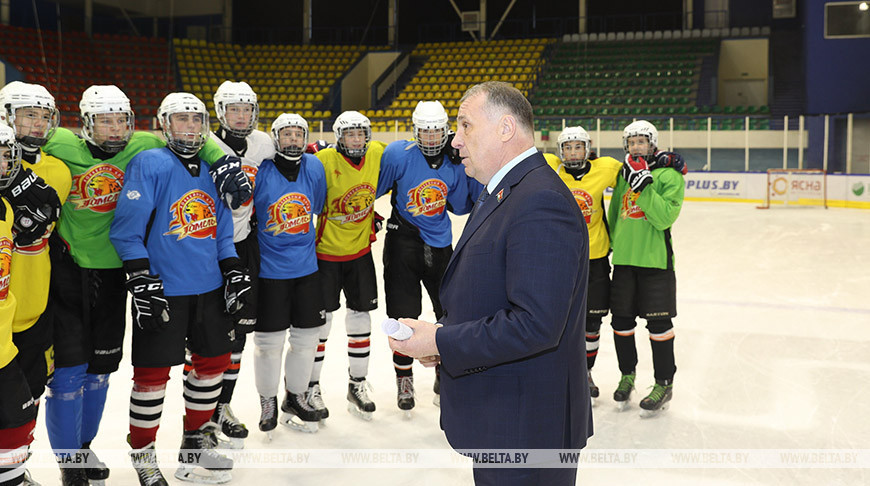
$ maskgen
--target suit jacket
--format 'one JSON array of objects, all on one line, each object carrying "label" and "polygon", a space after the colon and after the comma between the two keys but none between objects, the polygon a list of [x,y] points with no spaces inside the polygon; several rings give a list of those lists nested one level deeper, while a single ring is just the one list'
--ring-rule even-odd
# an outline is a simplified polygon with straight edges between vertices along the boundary
[{"label": "suit jacket", "polygon": [[586,371],[585,342],[586,292],[589,260],[587,227],[573,196],[539,152],[521,161],[505,176],[493,192],[470,216],[442,279],[440,295],[444,313],[436,338],[441,358],[441,425],[453,449],[581,449],[592,432],[591,406]]}]

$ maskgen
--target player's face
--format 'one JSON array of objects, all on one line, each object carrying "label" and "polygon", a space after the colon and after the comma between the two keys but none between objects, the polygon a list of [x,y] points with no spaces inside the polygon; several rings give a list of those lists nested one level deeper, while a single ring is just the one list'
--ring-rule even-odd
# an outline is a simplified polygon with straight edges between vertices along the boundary
[{"label": "player's face", "polygon": [[652,152],[652,147],[648,138],[644,135],[636,135],[628,138],[627,145],[629,154],[633,157],[650,155]]},{"label": "player's face", "polygon": [[579,141],[568,141],[562,144],[562,153],[565,161],[570,162],[579,162],[585,160],[586,154],[585,142]]},{"label": "player's face", "polygon": [[428,147],[437,147],[442,143],[444,131],[443,129],[422,129],[418,131],[418,136],[419,140],[423,146]]},{"label": "player's face", "polygon": [[93,138],[97,145],[107,142],[120,142],[126,140],[130,129],[130,121],[128,113],[105,113],[94,115],[93,128]]},{"label": "player's face", "polygon": [[282,150],[289,147],[303,148],[305,133],[303,128],[294,126],[290,126],[281,129],[278,134],[278,139],[279,145]]},{"label": "player's face", "polygon": [[252,120],[254,109],[252,104],[248,103],[234,103],[227,105],[226,109],[225,118],[230,129],[243,130],[247,129],[250,125]]},{"label": "player's face", "polygon": [[499,148],[493,141],[499,140],[497,130],[498,120],[491,120],[489,114],[485,111],[486,94],[482,93],[467,99],[460,105],[457,118],[457,130],[451,145],[458,150],[467,175],[475,179],[483,184],[487,184],[492,177],[497,172],[500,157]]},{"label": "player's face", "polygon": [[16,110],[14,122],[17,136],[22,137],[29,136],[39,138],[45,137],[51,125],[53,113],[50,109],[37,107],[24,107]]},{"label": "player's face", "polygon": [[184,140],[193,142],[200,135],[203,123],[203,115],[200,113],[185,113],[183,112],[170,115],[170,129],[174,138],[178,140]]},{"label": "player's face", "polygon": [[7,176],[7,171],[11,168],[12,164],[11,158],[12,152],[8,147],[4,146],[0,148],[0,175]]},{"label": "player's face", "polygon": [[354,150],[364,149],[366,142],[366,133],[364,129],[360,128],[352,128],[350,129],[346,129],[342,131],[342,142],[347,149]]}]

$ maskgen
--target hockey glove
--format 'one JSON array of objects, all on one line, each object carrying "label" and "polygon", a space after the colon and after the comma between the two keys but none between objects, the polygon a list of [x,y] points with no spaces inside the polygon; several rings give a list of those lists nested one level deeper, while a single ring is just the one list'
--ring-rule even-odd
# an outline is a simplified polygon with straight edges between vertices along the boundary
[{"label": "hockey glove", "polygon": [[449,131],[446,143],[442,149],[442,154],[447,156],[449,161],[454,164],[457,165],[462,163],[462,158],[459,154],[459,150],[452,147],[452,142],[456,133]]},{"label": "hockey glove", "polygon": [[256,318],[243,318],[235,320],[234,325],[234,332],[237,337],[253,332],[255,328],[257,322]]},{"label": "hockey glove", "polygon": [[688,169],[686,163],[680,154],[672,152],[660,151],[655,153],[655,168],[666,167],[670,167],[679,172],[683,175],[687,175]]},{"label": "hockey glove", "polygon": [[61,203],[55,190],[28,168],[18,171],[15,177],[1,193],[12,205],[14,214],[15,242],[18,247],[28,246],[46,234],[51,226],[58,218],[60,214]]},{"label": "hockey glove", "polygon": [[222,157],[212,164],[209,170],[218,192],[218,196],[225,201],[228,206],[232,209],[237,209],[252,196],[253,189],[247,176],[242,169],[242,163],[240,158],[226,155]]},{"label": "hockey glove", "polygon": [[374,229],[375,233],[376,233],[380,232],[383,228],[384,224],[384,217],[379,214],[380,213],[375,212],[374,215]]},{"label": "hockey glove", "polygon": [[233,257],[221,261],[220,264],[225,280],[224,294],[227,313],[234,314],[244,307],[251,292],[251,278],[246,268],[242,266],[238,258]]},{"label": "hockey glove", "polygon": [[170,319],[169,314],[169,305],[164,295],[163,283],[159,276],[145,273],[131,275],[126,282],[126,287],[130,292],[133,298],[133,318],[140,329],[147,331],[160,331],[167,327]]},{"label": "hockey glove", "polygon": [[633,192],[640,193],[645,187],[654,181],[648,167],[648,163],[643,156],[633,157],[627,154],[626,159],[621,173],[628,183]]}]

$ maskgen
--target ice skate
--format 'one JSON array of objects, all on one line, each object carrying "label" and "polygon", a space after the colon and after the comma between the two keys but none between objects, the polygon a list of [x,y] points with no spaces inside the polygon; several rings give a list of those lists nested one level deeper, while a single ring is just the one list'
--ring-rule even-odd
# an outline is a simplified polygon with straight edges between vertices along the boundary
[{"label": "ice skate", "polygon": [[133,466],[136,471],[139,480],[140,486],[169,486],[167,482],[159,469],[157,459],[155,447],[154,442],[140,449],[134,449],[129,452]]},{"label": "ice skate", "polygon": [[590,392],[592,406],[595,406],[598,396],[599,398],[600,392],[599,387],[595,384],[591,375],[591,370],[587,370],[587,374]]},{"label": "ice skate", "polygon": [[351,414],[355,415],[364,420],[369,421],[372,419],[372,414],[376,408],[374,402],[369,399],[366,388],[372,386],[363,378],[352,378],[349,380],[347,397],[348,401],[348,410]]},{"label": "ice skate", "polygon": [[641,412],[640,417],[647,418],[656,416],[668,408],[668,404],[672,397],[673,380],[657,380],[651,393],[640,402]]},{"label": "ice skate", "polygon": [[82,445],[82,453],[86,454],[87,462],[84,470],[91,486],[104,486],[110,472],[106,464],[99,460],[99,459],[90,447],[90,442],[89,442]]},{"label": "ice skate", "polygon": [[321,416],[319,412],[310,405],[305,394],[295,394],[287,391],[281,406],[282,414],[281,419],[281,423],[295,430],[308,433],[316,433]]},{"label": "ice skate", "polygon": [[24,471],[23,478],[21,484],[23,486],[41,486],[41,483],[36,482],[32,477],[30,473],[26,468]]},{"label": "ice skate", "polygon": [[277,397],[266,397],[260,396],[261,414],[259,425],[260,431],[265,432],[267,441],[271,442],[272,438],[272,434],[277,425]]},{"label": "ice skate", "polygon": [[413,380],[413,376],[398,376],[396,379],[398,391],[397,398],[397,404],[399,409],[403,411],[406,419],[411,419],[411,411],[415,406],[415,396]]},{"label": "ice skate", "polygon": [[61,482],[62,486],[89,486],[89,482],[85,471],[81,467],[75,466],[68,466],[66,467],[61,467]]},{"label": "ice skate", "polygon": [[197,430],[184,432],[183,438],[178,457],[179,461],[179,467],[175,473],[175,477],[180,480],[204,484],[224,484],[232,479],[230,471],[234,465],[232,459],[221,454],[214,449],[214,444],[206,429],[207,425]]},{"label": "ice skate", "polygon": [[433,402],[434,405],[440,408],[440,374],[436,372],[435,382],[434,380],[433,389],[434,393]]},{"label": "ice skate", "polygon": [[211,419],[218,426],[218,430],[223,437],[218,436],[218,447],[230,449],[244,449],[244,440],[248,435],[248,431],[245,425],[241,423],[234,415],[228,403],[218,403]]},{"label": "ice skate", "polygon": [[329,417],[329,412],[322,398],[321,389],[319,383],[315,383],[308,388],[307,395],[309,405],[320,413],[320,426],[325,425],[325,419]]},{"label": "ice skate", "polygon": [[613,394],[613,399],[617,402],[617,411],[623,411],[628,408],[630,396],[635,386],[634,384],[636,376],[635,372],[630,374],[623,374],[617,388]]}]

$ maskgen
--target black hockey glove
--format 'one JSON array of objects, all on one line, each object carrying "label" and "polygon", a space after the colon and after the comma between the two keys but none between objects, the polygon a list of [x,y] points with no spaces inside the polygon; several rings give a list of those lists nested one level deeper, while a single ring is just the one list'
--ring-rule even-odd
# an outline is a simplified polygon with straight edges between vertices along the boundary
[{"label": "black hockey glove", "polygon": [[237,209],[252,196],[253,189],[247,176],[242,169],[242,164],[241,159],[235,156],[225,155],[212,164],[209,170],[218,192],[218,196],[225,201],[228,206],[232,209]]},{"label": "black hockey glove", "polygon": [[167,327],[170,319],[169,312],[169,305],[164,295],[163,283],[159,276],[146,273],[138,273],[128,278],[125,285],[132,295],[133,318],[140,329],[147,331],[160,331]]},{"label": "black hockey glove", "polygon": [[640,193],[645,187],[653,182],[653,178],[649,170],[647,162],[643,156],[634,157],[627,155],[622,170],[622,174],[633,192]]},{"label": "black hockey glove", "polygon": [[48,232],[50,227],[58,218],[60,214],[61,203],[55,190],[27,167],[17,172],[15,177],[6,188],[0,192],[12,205],[14,214],[15,244],[20,247],[28,246],[42,237]]},{"label": "black hockey glove", "polygon": [[253,332],[255,328],[257,320],[256,318],[241,318],[234,321],[234,332],[237,337]]},{"label": "black hockey glove", "polygon": [[447,141],[445,145],[442,149],[442,154],[447,156],[450,162],[457,165],[462,163],[462,158],[459,154],[459,150],[452,147],[452,142],[454,138],[455,134],[453,131],[448,132]]},{"label": "black hockey glove", "polygon": [[233,257],[221,261],[220,264],[225,280],[224,294],[227,313],[234,314],[243,308],[246,303],[251,291],[251,278],[247,270],[238,259]]},{"label": "black hockey glove", "polygon": [[376,233],[380,232],[383,228],[384,224],[384,217],[379,214],[380,213],[375,212],[374,215],[374,227],[375,233]]},{"label": "black hockey glove", "polygon": [[659,151],[655,153],[655,168],[665,167],[669,167],[680,172],[683,176],[687,174],[688,170],[686,162],[680,154],[673,152]]}]

